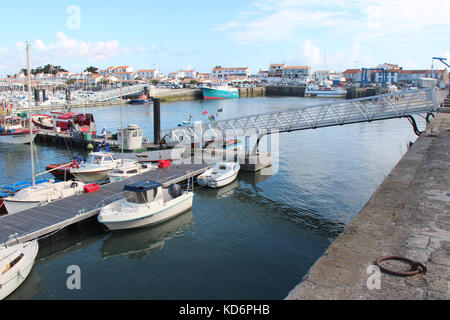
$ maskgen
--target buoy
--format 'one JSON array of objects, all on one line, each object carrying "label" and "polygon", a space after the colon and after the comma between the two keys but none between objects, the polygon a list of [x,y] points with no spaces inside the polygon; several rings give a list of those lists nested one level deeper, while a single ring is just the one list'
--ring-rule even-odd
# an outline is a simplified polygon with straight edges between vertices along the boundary
[{"label": "buoy", "polygon": [[89,150],[93,150],[94,146],[90,143],[87,145],[87,149]]}]

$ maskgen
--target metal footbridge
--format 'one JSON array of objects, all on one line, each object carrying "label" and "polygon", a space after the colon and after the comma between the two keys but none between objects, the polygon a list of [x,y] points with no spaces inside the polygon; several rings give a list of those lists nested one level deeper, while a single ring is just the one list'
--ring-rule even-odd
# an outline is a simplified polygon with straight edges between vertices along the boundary
[{"label": "metal footbridge", "polygon": [[[103,102],[115,99],[120,98],[121,94],[121,88],[116,88],[118,89],[113,89],[105,91],[101,91],[94,94],[89,97],[89,102]],[[124,96],[132,94],[136,94],[140,93],[144,91],[144,87],[149,87],[149,85],[147,84],[137,84],[139,85],[134,85],[123,87],[122,90],[122,96]]]},{"label": "metal footbridge", "polygon": [[252,136],[257,135],[259,139],[266,134],[287,132],[333,126],[338,126],[356,123],[397,118],[408,117],[418,114],[430,114],[437,110],[436,90],[432,88],[411,90],[337,102],[320,104],[316,105],[290,108],[282,111],[262,113],[223,120],[204,122],[199,125],[184,127],[169,128],[161,131],[161,137],[168,141],[179,142],[188,139],[193,142],[204,141],[211,138],[230,136]]}]

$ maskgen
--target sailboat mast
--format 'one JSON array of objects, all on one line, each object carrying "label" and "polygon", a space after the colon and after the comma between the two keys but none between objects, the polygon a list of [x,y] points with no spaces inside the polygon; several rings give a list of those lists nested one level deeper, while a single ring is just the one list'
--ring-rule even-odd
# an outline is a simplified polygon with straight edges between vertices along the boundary
[{"label": "sailboat mast", "polygon": [[32,115],[31,104],[32,106],[31,97],[31,83],[30,62],[30,45],[31,44],[27,43],[27,66],[28,86],[27,84],[28,89],[29,111],[29,119],[30,141],[30,149],[31,167],[32,181],[32,185],[35,186],[35,173],[34,167],[33,146],[33,140],[32,119]]},{"label": "sailboat mast", "polygon": [[123,83],[122,85],[122,80],[121,78],[120,87],[120,96],[121,114],[121,152],[122,168],[124,165],[124,154],[123,152],[124,148],[124,144],[123,125],[123,104],[122,89]]}]

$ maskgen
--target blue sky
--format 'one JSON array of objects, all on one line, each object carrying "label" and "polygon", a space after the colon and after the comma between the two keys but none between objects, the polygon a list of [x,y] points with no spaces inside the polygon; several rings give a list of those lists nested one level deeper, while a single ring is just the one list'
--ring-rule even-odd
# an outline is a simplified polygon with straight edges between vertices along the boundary
[{"label": "blue sky", "polygon": [[[385,62],[394,63],[407,68],[430,68],[432,56],[442,56],[450,58],[450,1],[446,0],[344,0],[249,0],[206,1],[202,0],[184,1],[132,1],[76,1],[25,0],[20,2],[1,3],[2,17],[0,27],[3,31],[0,40],[0,75],[11,74],[26,66],[24,44],[28,40],[32,46],[32,66],[50,63],[63,66],[74,71],[80,71],[91,64],[101,68],[113,65],[130,65],[136,69],[160,67],[163,73],[185,68],[194,68],[200,72],[209,72],[214,65],[231,66],[249,66],[255,74],[260,69],[267,70],[269,63],[285,63],[291,65],[309,65],[315,70],[325,68],[340,71],[350,68],[375,66]],[[80,10],[79,21],[73,11],[67,12],[73,5]],[[79,28],[72,28],[74,21],[79,23]],[[435,62],[435,68],[443,68],[442,64]]]}]

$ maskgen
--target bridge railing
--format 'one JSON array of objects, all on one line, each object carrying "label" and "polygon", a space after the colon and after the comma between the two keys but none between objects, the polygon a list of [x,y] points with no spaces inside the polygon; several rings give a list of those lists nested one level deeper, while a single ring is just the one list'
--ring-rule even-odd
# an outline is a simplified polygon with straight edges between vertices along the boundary
[{"label": "bridge railing", "polygon": [[238,136],[264,135],[273,132],[286,132],[355,123],[403,117],[414,114],[435,112],[437,108],[436,95],[435,90],[431,88],[412,90],[342,101],[342,102],[325,103],[309,106],[297,107],[275,112],[269,112],[215,121],[203,122],[201,126],[193,127],[180,127],[161,130],[161,136],[173,141],[181,142],[187,136],[195,141],[200,141],[208,137],[216,137],[231,134]]},{"label": "bridge railing", "polygon": [[[110,100],[115,98],[119,98],[121,93],[121,88],[116,88],[118,89],[107,90],[109,91],[103,91],[93,94],[89,99],[90,102],[97,102]],[[149,86],[147,85],[137,84],[139,85],[135,85],[124,87],[122,89],[122,95],[124,95],[135,94],[143,91],[144,87]]]}]

